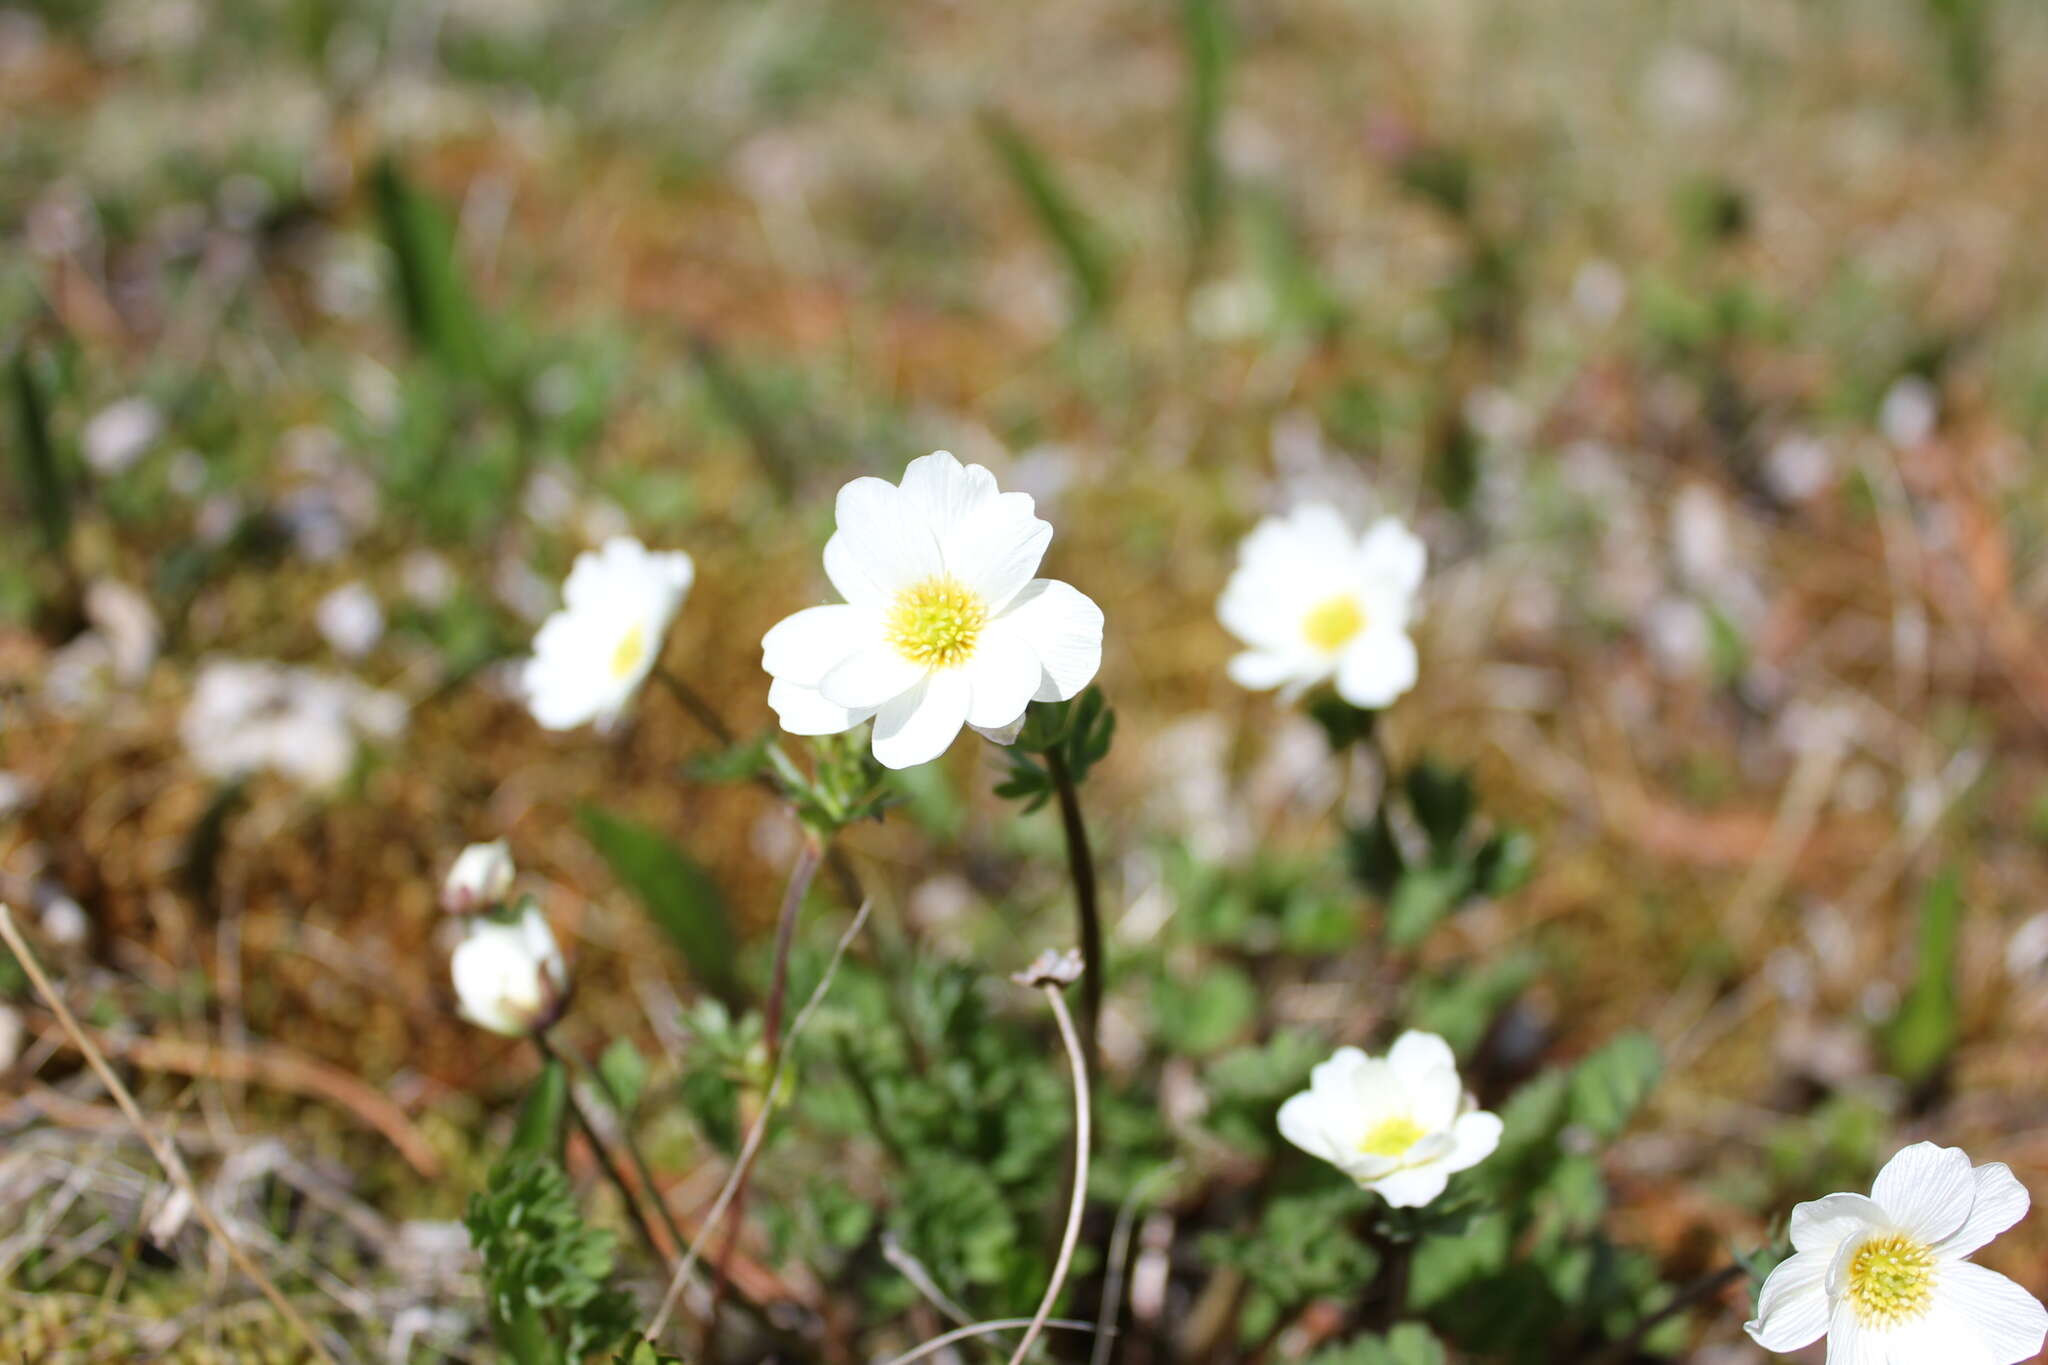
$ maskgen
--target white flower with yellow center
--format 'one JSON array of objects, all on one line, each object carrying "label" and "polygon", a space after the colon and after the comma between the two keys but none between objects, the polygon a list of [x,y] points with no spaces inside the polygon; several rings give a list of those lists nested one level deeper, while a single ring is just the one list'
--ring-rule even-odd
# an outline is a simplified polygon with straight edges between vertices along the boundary
[{"label": "white flower with yellow center", "polygon": [[1312,1070],[1310,1089],[1290,1097],[1278,1111],[1280,1134],[1299,1148],[1332,1164],[1395,1207],[1422,1207],[1442,1194],[1451,1175],[1484,1161],[1497,1147],[1503,1126],[1497,1115],[1481,1110],[1463,1089],[1450,1046],[1438,1035],[1410,1030],[1400,1035],[1384,1058],[1373,1058],[1354,1046],[1342,1048]]},{"label": "white flower with yellow center", "polygon": [[511,1036],[523,1036],[549,1027],[559,1016],[567,1000],[567,968],[547,921],[530,902],[513,917],[475,919],[451,957],[451,974],[463,1015],[482,1028]]},{"label": "white flower with yellow center", "polygon": [[782,620],[763,638],[763,663],[772,680],[768,700],[786,731],[810,735],[840,733],[873,718],[872,752],[885,767],[906,768],[938,758],[966,725],[999,739],[1021,720],[1030,702],[1065,700],[1081,692],[1100,667],[1103,615],[1094,602],[1064,582],[1034,577],[1053,530],[1035,515],[1030,495],[1000,492],[990,471],[940,451],[910,463],[899,486],[868,476],[843,486],[836,502],[837,529],[824,548],[824,571],[846,602],[809,608]]},{"label": "white flower with yellow center", "polygon": [[2002,1162],[1973,1167],[1964,1151],[1923,1142],[1902,1149],[1879,1171],[1870,1196],[1842,1192],[1794,1206],[1789,1227],[1795,1254],[1772,1270],[1761,1291],[1756,1317],[1745,1329],[1763,1348],[1791,1352],[1826,1336],[1830,1365],[1913,1365],[1940,1360],[1958,1365],[2012,1365],[2039,1353],[2048,1335],[2048,1310],[2017,1283],[1966,1259],[2025,1215],[2029,1194]]},{"label": "white flower with yellow center", "polygon": [[604,729],[616,722],[658,660],[670,624],[693,582],[693,562],[685,552],[652,552],[631,537],[615,537],[596,550],[579,554],[563,587],[564,606],[545,621],[535,636],[533,656],[525,664],[521,681],[532,715],[546,729],[563,730],[594,722]]},{"label": "white flower with yellow center", "polygon": [[1288,696],[1330,679],[1345,701],[1365,709],[1386,707],[1415,685],[1419,662],[1408,629],[1427,561],[1424,544],[1395,518],[1380,518],[1361,538],[1352,533],[1339,511],[1325,503],[1310,503],[1262,521],[1240,544],[1238,563],[1218,603],[1220,622],[1248,647],[1229,662],[1229,674],[1239,685],[1256,690],[1282,689]]}]

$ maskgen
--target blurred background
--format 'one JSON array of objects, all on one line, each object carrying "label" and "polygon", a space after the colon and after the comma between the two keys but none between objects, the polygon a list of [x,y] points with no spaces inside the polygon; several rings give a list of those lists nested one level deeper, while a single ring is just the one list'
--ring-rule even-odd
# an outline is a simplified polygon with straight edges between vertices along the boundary
[{"label": "blurred background", "polygon": [[[1530,962],[1492,1026],[1518,1056],[1574,1057],[1627,1026],[1664,1046],[1665,1082],[1609,1162],[1616,1228],[1678,1267],[1760,1239],[1788,1201],[1863,1183],[1897,1142],[1932,1134],[2048,1186],[2048,645],[2048,464],[2048,8],[2020,0],[1287,0],[1045,0],[1022,6],[844,0],[0,0],[0,887],[154,1112],[209,1162],[306,1205],[269,1253],[322,1266],[328,1311],[399,1360],[461,1357],[462,1211],[534,1061],[454,1017],[437,882],[462,843],[504,836],[579,965],[578,1029],[674,1050],[688,981],[592,846],[578,809],[596,801],[685,847],[743,926],[768,918],[797,833],[773,800],[684,766],[707,737],[659,691],[615,734],[545,734],[523,712],[510,673],[576,552],[620,532],[695,556],[699,575],[666,657],[744,734],[771,724],[757,647],[767,625],[827,595],[817,561],[839,483],[944,447],[1033,495],[1057,531],[1047,564],[1108,612],[1103,685],[1122,723],[1090,798],[1117,934],[1138,945],[1187,893],[1176,859],[1237,868],[1328,849],[1350,794],[1312,721],[1228,683],[1214,600],[1253,521],[1306,496],[1410,519],[1431,546],[1420,687],[1386,717],[1388,748],[1474,765],[1488,807],[1535,833],[1542,862],[1523,891],[1453,922],[1463,959]],[[252,1319],[219,1314],[217,1266],[135,1249],[182,1217],[8,962],[1,967],[0,1256],[0,1352],[208,1359]],[[1002,816],[997,754],[966,743],[903,781],[903,809],[848,841],[896,936],[1012,971],[1023,923],[1064,923],[1057,825]],[[1326,976],[1205,1003],[1213,1050],[1290,1024],[1353,1029],[1380,1007]],[[681,1119],[658,1141],[686,1209],[716,1190]],[[2040,1294],[2048,1239],[2037,1219],[1984,1256]],[[1152,1030],[1142,990],[1113,999],[1108,1048]],[[1706,1329],[1699,1359],[1754,1360],[1732,1317]]]}]

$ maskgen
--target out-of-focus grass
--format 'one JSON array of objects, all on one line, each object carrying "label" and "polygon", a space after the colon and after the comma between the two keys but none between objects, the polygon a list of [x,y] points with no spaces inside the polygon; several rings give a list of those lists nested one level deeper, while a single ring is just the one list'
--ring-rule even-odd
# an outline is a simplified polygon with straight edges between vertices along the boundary
[{"label": "out-of-focus grass", "polygon": [[[516,1092],[530,1059],[454,1021],[432,892],[445,859],[467,838],[510,835],[580,960],[579,1027],[650,1033],[678,969],[577,830],[589,799],[676,835],[758,923],[792,836],[757,795],[687,779],[677,761],[704,740],[659,692],[621,736],[547,737],[525,718],[490,665],[524,644],[523,604],[590,537],[617,526],[697,556],[700,577],[668,657],[745,729],[766,724],[760,631],[824,591],[815,563],[836,484],[944,445],[1038,494],[1059,530],[1049,564],[1109,611],[1105,681],[1125,724],[1095,808],[1109,850],[1219,835],[1160,791],[1196,779],[1167,727],[1210,719],[1235,728],[1211,761],[1232,778],[1279,781],[1274,703],[1233,692],[1211,608],[1236,536],[1289,489],[1420,512],[1435,552],[1422,688],[1390,716],[1390,744],[1474,763],[1491,803],[1543,835],[1539,880],[1460,932],[1472,948],[1546,956],[1515,1021],[1564,1054],[1641,1025],[1674,1054],[1650,1122],[1624,1149],[1625,1217],[1677,1259],[1760,1228],[1764,1210],[1861,1180],[1879,1146],[1910,1132],[1986,1149],[2041,1182],[2044,1036],[2041,866],[2043,437],[2048,417],[2048,174],[2035,135],[2048,111],[2048,17],[2026,3],[1759,3],[1692,15],[1664,6],[1324,0],[1293,6],[702,4],[246,5],[164,1],[0,7],[0,343],[47,413],[68,495],[12,428],[0,560],[0,764],[36,794],[0,825],[8,886],[47,879],[87,907],[91,932],[66,965],[109,1024],[281,1042],[368,1076],[414,1110],[466,1179],[422,1183],[358,1128],[272,1097],[164,1082],[152,1098],[313,1144],[389,1216],[451,1216],[489,1143],[479,1106]],[[213,652],[332,663],[313,604],[355,579],[385,600],[393,629],[357,671],[418,699],[405,739],[326,801],[259,779],[196,898],[171,877],[214,794],[178,752],[193,662]],[[1057,897],[1050,825],[991,833],[993,757],[965,744],[888,824],[853,839],[874,886],[935,940],[992,945]],[[163,615],[164,658],[99,700],[51,695],[85,582],[138,586]],[[1956,870],[1953,1032],[1931,1061],[1884,1046],[1940,988],[1916,985],[1922,909],[1943,867]],[[119,476],[79,463],[91,418],[142,394],[164,428]],[[1328,841],[1327,807],[1274,801],[1256,842],[1283,853]],[[453,276],[422,279],[388,245],[447,215]],[[330,503],[347,534],[338,555],[309,557],[293,528]],[[1157,893],[1145,858],[1114,859],[1113,900]],[[1992,1257],[2020,1275],[2047,1243],[2035,1228]],[[1910,431],[1910,373],[1931,383],[1936,425]],[[438,555],[453,589],[418,592],[419,551]],[[71,523],[61,569],[29,528]]]}]

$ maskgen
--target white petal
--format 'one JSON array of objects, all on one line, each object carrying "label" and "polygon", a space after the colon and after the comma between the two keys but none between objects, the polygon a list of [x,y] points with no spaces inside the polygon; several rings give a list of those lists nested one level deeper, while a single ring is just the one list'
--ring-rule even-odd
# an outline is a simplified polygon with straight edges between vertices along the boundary
[{"label": "white petal", "polygon": [[1410,1115],[1417,1124],[1429,1131],[1448,1129],[1458,1117],[1464,1098],[1463,1088],[1456,1072],[1448,1067],[1439,1066],[1412,1076],[1402,1076],[1402,1084],[1407,1094]]},{"label": "white petal", "polygon": [[853,728],[871,715],[872,710],[847,708],[829,702],[818,689],[776,678],[769,688],[768,703],[776,713],[782,729],[789,733],[803,735],[823,735],[840,733]]},{"label": "white petal", "polygon": [[1410,1029],[1402,1033],[1392,1045],[1386,1059],[1404,1080],[1412,1084],[1436,1069],[1449,1069],[1455,1080],[1456,1058],[1447,1041],[1439,1035]]},{"label": "white petal", "polygon": [[1339,1047],[1327,1060],[1312,1067],[1310,1082],[1311,1090],[1315,1093],[1348,1098],[1354,1091],[1359,1077],[1370,1070],[1371,1060],[1366,1053],[1354,1046]]},{"label": "white petal", "polygon": [[1977,1324],[1966,1314],[1937,1298],[1919,1318],[1891,1328],[1885,1335],[1887,1358],[1891,1365],[1920,1365],[1924,1362],[1938,1362],[1942,1365],[1993,1365],[1993,1356]]},{"label": "white petal", "polygon": [[1934,1249],[1944,1257],[1964,1257],[1982,1247],[2019,1221],[2027,1212],[2030,1202],[2028,1192],[2004,1163],[1994,1162],[1978,1166],[1973,1170],[1974,1198],[1969,1215],[1961,1226]]},{"label": "white petal", "polygon": [[1833,1303],[1827,1334],[1827,1360],[1830,1365],[1887,1365],[1887,1333],[1864,1329],[1854,1306],[1845,1299]]},{"label": "white petal", "polygon": [[982,597],[992,612],[1000,613],[1033,578],[1052,538],[1052,526],[1034,515],[1032,497],[1022,493],[1006,493],[980,504],[971,514],[953,525],[934,525],[947,573]]},{"label": "white petal", "polygon": [[1026,714],[1020,713],[1014,721],[1000,727],[971,726],[987,740],[1001,746],[1008,747],[1014,744],[1027,718]]},{"label": "white petal", "polygon": [[963,667],[972,692],[967,718],[969,724],[979,729],[1001,731],[1020,721],[1043,679],[1043,670],[1037,655],[1023,635],[1005,620],[991,622],[977,642],[973,656]]},{"label": "white petal", "polygon": [[991,471],[979,464],[963,466],[950,452],[939,451],[912,461],[907,467],[900,483],[901,491],[925,513],[931,525],[940,529],[958,523],[998,493],[997,481]]},{"label": "white petal", "polygon": [[1780,1353],[1797,1350],[1819,1339],[1828,1330],[1831,1307],[1825,1286],[1831,1253],[1811,1251],[1798,1253],[1777,1265],[1766,1279],[1759,1297],[1756,1317],[1745,1324],[1745,1331],[1764,1349]]},{"label": "white petal", "polygon": [[1335,1163],[1340,1154],[1328,1137],[1320,1100],[1313,1091],[1303,1091],[1291,1097],[1281,1105],[1277,1120],[1280,1133],[1286,1140],[1312,1156]]},{"label": "white petal", "polygon": [[[929,523],[922,510],[893,485],[879,478],[866,477],[853,480],[841,488],[837,501],[837,531],[833,540],[845,539],[839,556],[858,573],[853,586],[878,591],[886,600],[912,585],[941,573],[944,567]],[[842,583],[828,543],[827,572],[850,602],[863,600]]]},{"label": "white petal", "polygon": [[917,686],[884,704],[876,716],[871,748],[877,760],[890,769],[902,769],[928,762],[944,753],[964,726],[970,697],[970,688],[960,670],[943,670],[929,674]]},{"label": "white petal", "polygon": [[1227,670],[1232,681],[1249,690],[1269,690],[1287,684],[1305,684],[1319,681],[1331,672],[1328,663],[1303,653],[1278,653],[1253,650],[1236,654],[1229,662]]},{"label": "white petal", "polygon": [[1336,686],[1340,695],[1354,706],[1371,709],[1388,706],[1415,685],[1419,669],[1415,646],[1405,633],[1391,629],[1369,628],[1344,649],[1338,660]]},{"label": "white petal", "polygon": [[1908,1146],[1895,1155],[1879,1173],[1873,1185],[1872,1198],[1901,1229],[1928,1243],[1937,1243],[1955,1232],[1967,1219],[1976,1192],[1970,1161],[1961,1148],[1943,1148],[1927,1141]]},{"label": "white petal", "polygon": [[1034,579],[1019,592],[999,618],[1006,628],[1015,630],[1030,644],[1044,670],[1034,701],[1059,701],[1078,695],[1092,680],[1100,667],[1104,615],[1095,603],[1070,585],[1056,580]]},{"label": "white petal", "polygon": [[1465,1170],[1482,1162],[1497,1149],[1503,1130],[1503,1121],[1490,1111],[1473,1111],[1461,1115],[1452,1126],[1453,1149],[1445,1161],[1446,1168],[1453,1172]]},{"label": "white petal", "polygon": [[2014,1365],[2039,1353],[2048,1337],[2048,1314],[2041,1302],[2015,1282],[1991,1270],[1966,1262],[1947,1262],[1939,1267],[1935,1291],[1938,1304],[1949,1312],[1966,1316],[1984,1343],[1994,1365]]},{"label": "white petal", "polygon": [[1282,652],[1302,643],[1302,619],[1308,604],[1299,579],[1283,584],[1240,568],[1232,576],[1218,600],[1217,612],[1220,623],[1246,645]]},{"label": "white petal", "polygon": [[926,666],[909,659],[885,642],[877,640],[862,647],[836,665],[819,683],[819,689],[829,701],[851,708],[876,708],[912,690],[930,672]]},{"label": "white petal", "polygon": [[1375,522],[1366,532],[1357,550],[1357,562],[1362,576],[1368,581],[1391,588],[1403,595],[1412,595],[1423,581],[1428,553],[1422,541],[1397,519],[1387,516]]},{"label": "white petal", "polygon": [[807,608],[788,616],[771,628],[762,639],[763,668],[772,676],[815,687],[832,669],[881,635],[881,626],[873,611],[844,603]]},{"label": "white petal", "polygon": [[877,611],[885,609],[894,601],[895,593],[882,587],[860,560],[853,540],[843,533],[836,532],[828,539],[823,552],[823,567],[831,584],[847,602]]},{"label": "white petal", "polygon": [[1886,1226],[1889,1220],[1886,1211],[1869,1198],[1855,1193],[1835,1193],[1818,1200],[1799,1203],[1792,1210],[1789,1227],[1790,1239],[1798,1252],[1816,1252],[1832,1255],[1847,1240]]},{"label": "white petal", "polygon": [[1442,1164],[1407,1169],[1371,1183],[1370,1187],[1392,1207],[1421,1207],[1431,1202],[1443,1193],[1450,1174]]}]

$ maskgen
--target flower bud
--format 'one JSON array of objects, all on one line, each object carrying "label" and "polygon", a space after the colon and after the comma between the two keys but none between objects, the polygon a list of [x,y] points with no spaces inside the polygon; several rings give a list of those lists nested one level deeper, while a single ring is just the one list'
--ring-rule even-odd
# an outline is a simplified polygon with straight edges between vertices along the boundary
[{"label": "flower bud", "polygon": [[463,1015],[481,1027],[510,1036],[525,1036],[545,1030],[561,1015],[568,998],[567,968],[547,922],[536,907],[529,902],[515,918],[478,917],[452,955],[451,972]]},{"label": "flower bud", "polygon": [[469,845],[456,859],[444,883],[441,898],[442,908],[451,914],[468,915],[485,911],[504,903],[511,893],[515,869],[508,847],[503,840],[490,843]]}]

